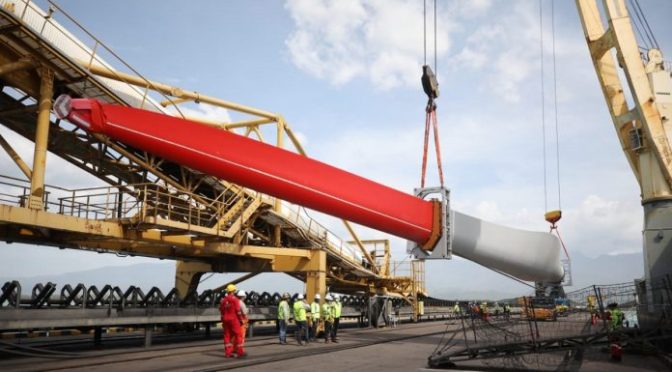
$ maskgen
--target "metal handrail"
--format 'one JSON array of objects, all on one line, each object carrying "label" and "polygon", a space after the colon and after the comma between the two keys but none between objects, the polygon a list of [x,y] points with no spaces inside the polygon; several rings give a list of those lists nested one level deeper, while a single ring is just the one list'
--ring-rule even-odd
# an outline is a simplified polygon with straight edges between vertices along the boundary
[{"label": "metal handrail", "polygon": [[[17,0],[23,3],[23,9],[15,9],[14,13],[23,23],[27,22],[28,9],[34,14],[40,15],[45,20],[41,27],[34,25],[27,25],[41,35],[45,35],[45,31],[52,32],[56,32],[70,42],[70,46],[76,47],[80,51],[89,58],[89,63],[95,62],[111,72],[116,73],[115,69],[100,57],[100,47],[125,67],[134,73],[150,85],[152,84],[129,64],[125,61],[109,47],[96,37],[56,4],[52,1],[48,1],[50,5],[50,13],[46,14],[30,0]],[[153,99],[147,97],[147,93],[135,86],[126,82],[99,78],[91,75],[90,78],[98,81],[111,88],[117,83],[126,86],[134,92],[134,98],[141,102],[141,108],[148,102],[155,109],[161,112],[167,113],[161,105]],[[92,49],[83,41],[71,34],[53,20],[56,11],[61,14],[81,31],[85,35],[94,41]],[[127,103],[124,98],[115,93],[113,98],[119,102]],[[0,6],[5,7],[9,4],[15,4],[2,0],[0,0]],[[157,93],[166,99],[171,100],[171,98],[162,93]],[[184,117],[178,108],[178,112],[180,116]],[[52,26],[47,29],[47,25]],[[69,55],[68,58],[74,58]]]},{"label": "metal handrail", "polygon": [[343,257],[347,257],[358,264],[361,264],[361,257],[356,249],[348,243],[339,237],[330,230],[308,215],[304,208],[282,200],[281,205],[286,213],[282,213],[285,218],[294,223],[322,241],[326,243],[329,248],[337,252]]}]

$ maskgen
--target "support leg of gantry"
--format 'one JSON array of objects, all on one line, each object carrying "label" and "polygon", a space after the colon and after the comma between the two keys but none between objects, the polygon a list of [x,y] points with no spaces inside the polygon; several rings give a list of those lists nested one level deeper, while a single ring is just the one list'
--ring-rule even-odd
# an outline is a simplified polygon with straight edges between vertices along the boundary
[{"label": "support leg of gantry", "polygon": [[144,331],[144,348],[148,348],[152,346],[152,342],[153,332],[154,325],[150,324],[149,324],[145,326]]},{"label": "support leg of gantry", "polygon": [[98,326],[94,328],[94,346],[98,347],[101,346],[102,342],[102,327]]},{"label": "support leg of gantry", "polygon": [[321,250],[312,250],[313,253],[311,257],[311,263],[310,265],[314,270],[306,272],[306,295],[308,303],[312,303],[313,300],[316,294],[320,294],[320,298],[324,300],[326,293],[326,252]]},{"label": "support leg of gantry", "polygon": [[38,106],[38,114],[36,128],[33,167],[31,179],[31,191],[28,203],[28,208],[42,210],[44,207],[44,179],[45,173],[48,138],[50,121],[50,115],[52,104],[54,74],[52,70],[43,67],[38,69],[40,76],[40,94]]},{"label": "support leg of gantry", "polygon": [[181,299],[184,299],[190,291],[197,289],[201,277],[204,273],[212,271],[212,266],[209,264],[198,262],[194,262],[180,261],[176,261],[175,282],[175,286]]}]

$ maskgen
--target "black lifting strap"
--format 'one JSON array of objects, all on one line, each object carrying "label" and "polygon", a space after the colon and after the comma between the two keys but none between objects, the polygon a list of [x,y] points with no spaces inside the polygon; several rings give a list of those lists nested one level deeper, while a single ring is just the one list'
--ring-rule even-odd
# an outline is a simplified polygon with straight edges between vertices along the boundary
[{"label": "black lifting strap", "polygon": [[423,73],[421,79],[422,84],[424,92],[428,96],[428,100],[427,111],[430,112],[435,110],[436,106],[434,101],[439,95],[439,91],[438,82],[434,73],[429,65],[423,65]]}]

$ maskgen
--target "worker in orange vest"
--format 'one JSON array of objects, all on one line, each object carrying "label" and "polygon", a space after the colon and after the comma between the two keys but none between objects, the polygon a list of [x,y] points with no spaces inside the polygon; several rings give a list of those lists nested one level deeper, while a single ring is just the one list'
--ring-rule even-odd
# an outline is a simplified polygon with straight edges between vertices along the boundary
[{"label": "worker in orange vest", "polygon": [[226,288],[227,295],[220,301],[220,312],[224,333],[225,354],[226,358],[233,357],[234,348],[239,359],[246,356],[243,348],[241,334],[241,327],[243,323],[243,316],[240,305],[239,299],[235,296],[236,288],[235,284],[229,284]]}]

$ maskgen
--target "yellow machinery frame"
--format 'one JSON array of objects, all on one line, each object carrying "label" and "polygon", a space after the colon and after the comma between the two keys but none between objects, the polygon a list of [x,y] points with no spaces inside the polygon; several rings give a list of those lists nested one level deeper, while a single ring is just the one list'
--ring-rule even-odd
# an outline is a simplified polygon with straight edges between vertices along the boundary
[{"label": "yellow machinery frame", "polygon": [[[333,234],[306,216],[283,214],[282,201],[194,171],[102,137],[68,127],[68,123],[51,120],[52,99],[59,93],[92,97],[122,105],[127,104],[105,85],[104,80],[114,80],[142,90],[145,97],[160,94],[162,106],[174,105],[180,114],[179,105],[188,102],[211,105],[247,115],[249,120],[225,123],[194,117],[185,118],[226,130],[244,129],[244,134],[265,141],[260,126],[276,125],[274,145],[285,147],[286,136],[297,153],[307,155],[292,129],[281,115],[227,101],[146,79],[139,74],[124,73],[96,63],[96,51],[105,50],[116,56],[109,48],[82,28],[95,41],[89,61],[73,60],[62,54],[22,22],[15,9],[3,8],[0,12],[0,81],[5,88],[0,94],[0,123],[35,143],[32,166],[22,159],[9,142],[0,136],[0,145],[11,157],[28,181],[6,178],[5,183],[19,190],[12,201],[0,203],[0,239],[4,240],[121,254],[176,259],[175,285],[182,297],[196,288],[202,274],[208,272],[251,272],[240,281],[262,272],[284,272],[304,281],[309,300],[319,293],[324,296],[328,285],[335,291],[350,293],[391,294],[410,299],[415,305],[418,294],[424,294],[424,272],[395,277],[390,271],[390,255],[388,242],[381,266],[365,247],[372,242],[359,239],[349,222],[343,221],[353,240],[351,245],[345,242],[334,243]],[[104,187],[74,190],[52,187],[44,184],[47,151],[53,152],[111,185]],[[343,250],[351,246],[357,247],[367,262],[359,262]],[[50,22],[58,12],[79,27],[78,23],[58,7],[54,7],[44,23]],[[50,188],[66,195],[55,202],[49,199]],[[119,63],[134,71],[129,65],[117,57]]]}]

